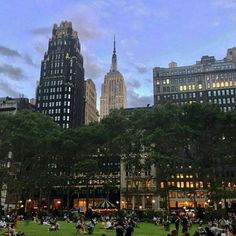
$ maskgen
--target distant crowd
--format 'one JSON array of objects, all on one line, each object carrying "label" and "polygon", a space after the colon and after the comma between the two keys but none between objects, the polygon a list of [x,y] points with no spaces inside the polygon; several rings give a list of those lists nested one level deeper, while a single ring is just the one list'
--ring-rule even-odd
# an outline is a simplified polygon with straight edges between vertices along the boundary
[{"label": "distant crowd", "polygon": [[[189,230],[190,230],[193,224],[193,222],[198,224],[198,226],[196,230],[192,236],[236,236],[236,217],[224,218],[223,217],[219,219],[212,219],[205,224],[204,225],[202,220],[193,220],[185,214],[181,216],[175,215],[174,220],[175,228],[170,231],[170,224],[171,222],[168,217],[163,218],[161,217],[153,217],[153,220],[154,224],[163,226],[167,232],[171,231],[166,235],[169,236],[176,236],[180,235],[185,236],[190,236]],[[180,230],[181,226],[182,228],[180,233]]]},{"label": "distant crowd", "polygon": [[[203,222],[202,220],[197,220],[189,217],[185,214],[179,215],[177,214],[173,217],[153,217],[153,223],[162,227],[166,232],[167,236],[236,236],[236,217],[232,217],[216,219],[212,219],[207,222]],[[96,224],[100,224],[96,228],[104,229],[102,236],[106,236],[106,231],[114,232],[114,236],[135,236],[135,228],[139,227],[139,219],[135,214],[128,217],[117,218],[113,216],[100,216],[99,218],[91,216],[86,218],[83,214],[77,214],[71,217],[71,214],[65,213],[64,218],[65,222],[74,224],[76,235],[93,234]],[[24,218],[13,213],[1,215],[0,222],[0,228],[2,228],[2,236],[26,236],[24,232],[17,231],[17,227],[18,221]],[[49,231],[57,231],[61,228],[57,218],[51,214],[40,214],[36,213],[33,217],[32,221],[38,224],[47,226]],[[190,233],[193,224],[197,225],[197,227],[192,235]],[[174,229],[170,229],[172,228],[174,223]],[[156,235],[154,231],[152,235]]]}]

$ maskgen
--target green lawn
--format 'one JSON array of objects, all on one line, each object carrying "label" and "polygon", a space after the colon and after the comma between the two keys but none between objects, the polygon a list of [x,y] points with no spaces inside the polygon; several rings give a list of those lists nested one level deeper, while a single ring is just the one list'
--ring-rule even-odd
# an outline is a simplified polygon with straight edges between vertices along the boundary
[{"label": "green lawn", "polygon": [[[59,222],[61,227],[62,228],[58,231],[48,231],[48,226],[36,224],[35,222],[29,221],[22,221],[18,223],[17,231],[21,231],[25,232],[26,236],[72,236],[76,235],[75,224],[73,223]],[[139,228],[135,228],[134,236],[166,236],[168,232],[163,229],[163,227],[152,225],[154,224],[146,223],[139,223]],[[104,233],[108,236],[115,236],[115,232],[114,230],[110,230],[108,231],[103,229],[99,229],[100,224],[97,224],[95,228],[94,232],[92,235],[96,236],[100,236]],[[193,226],[191,230],[190,231],[192,236],[196,226]],[[170,229],[173,229],[174,227],[175,226],[171,225]]]}]

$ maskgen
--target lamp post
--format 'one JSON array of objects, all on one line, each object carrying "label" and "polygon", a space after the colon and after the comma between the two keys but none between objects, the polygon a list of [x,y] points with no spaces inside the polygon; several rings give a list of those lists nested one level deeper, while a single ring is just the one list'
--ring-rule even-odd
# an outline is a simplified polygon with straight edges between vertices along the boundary
[{"label": "lamp post", "polygon": [[154,211],[155,209],[155,204],[156,202],[154,198],[152,201],[152,207]]}]

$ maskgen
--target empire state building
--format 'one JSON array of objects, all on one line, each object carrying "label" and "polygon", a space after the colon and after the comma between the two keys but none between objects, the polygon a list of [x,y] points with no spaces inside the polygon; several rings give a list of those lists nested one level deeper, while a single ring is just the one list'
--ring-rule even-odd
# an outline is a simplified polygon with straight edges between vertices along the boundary
[{"label": "empire state building", "polygon": [[117,57],[116,52],[115,37],[114,40],[114,46],[112,58],[112,62],[110,71],[106,74],[104,78],[104,82],[102,85],[100,101],[100,117],[101,119],[108,115],[110,111],[114,109],[127,108],[127,90],[124,79],[123,75],[117,70]]}]

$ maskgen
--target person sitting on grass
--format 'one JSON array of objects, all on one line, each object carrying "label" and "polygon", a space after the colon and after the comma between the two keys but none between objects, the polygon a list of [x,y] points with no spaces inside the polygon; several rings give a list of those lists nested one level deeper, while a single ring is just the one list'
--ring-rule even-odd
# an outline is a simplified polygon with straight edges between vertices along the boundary
[{"label": "person sitting on grass", "polygon": [[106,220],[105,229],[108,230],[109,230],[113,228],[112,225],[111,221],[108,219]]},{"label": "person sitting on grass", "polygon": [[87,228],[88,234],[92,234],[94,230],[95,224],[93,220],[91,219],[87,225]]},{"label": "person sitting on grass", "polygon": [[18,236],[25,236],[25,233],[20,231],[15,235]]},{"label": "person sitting on grass", "polygon": [[5,228],[6,226],[6,222],[4,220],[0,220],[0,228]]},{"label": "person sitting on grass", "polygon": [[82,216],[81,216],[77,222],[76,224],[76,228],[80,235],[83,235],[85,231],[84,226],[84,220]]},{"label": "person sitting on grass", "polygon": [[173,229],[170,234],[166,235],[169,236],[177,236],[178,234],[176,229]]},{"label": "person sitting on grass", "polygon": [[167,217],[167,219],[164,223],[164,229],[167,231],[171,230],[170,229],[170,221],[168,219]]},{"label": "person sitting on grass", "polygon": [[56,231],[60,229],[60,227],[59,223],[55,220],[51,221],[51,222],[49,226],[49,231]]},{"label": "person sitting on grass", "polygon": [[16,233],[14,228],[11,224],[10,226],[8,223],[4,229],[3,235],[6,236],[16,236]]}]

